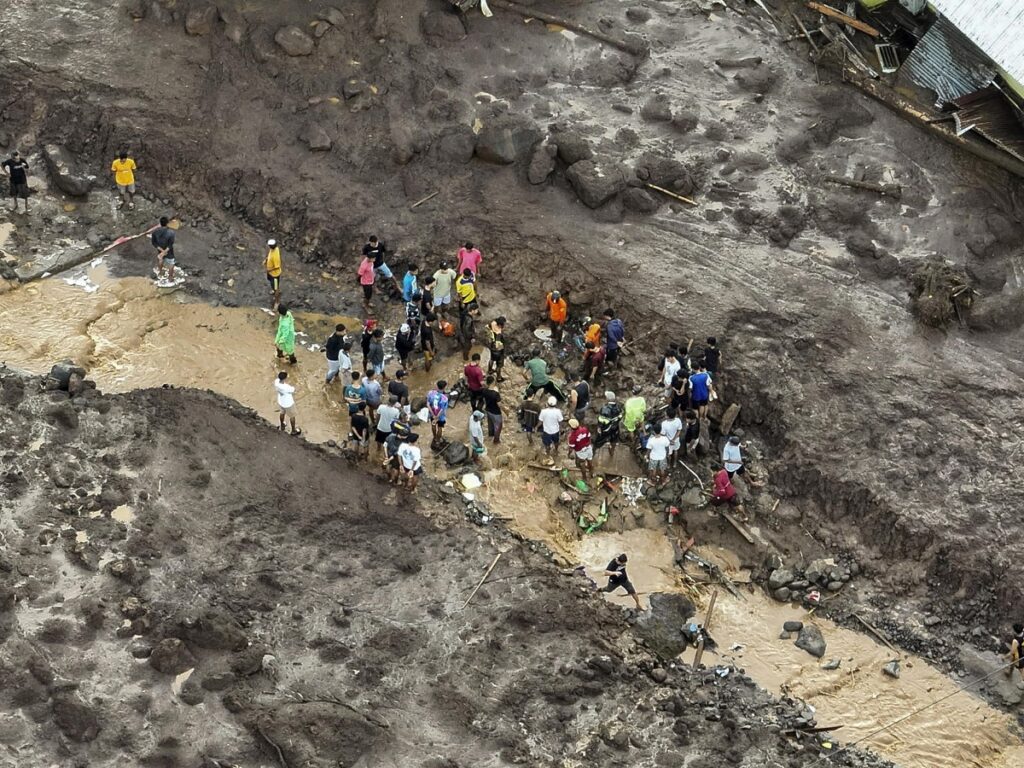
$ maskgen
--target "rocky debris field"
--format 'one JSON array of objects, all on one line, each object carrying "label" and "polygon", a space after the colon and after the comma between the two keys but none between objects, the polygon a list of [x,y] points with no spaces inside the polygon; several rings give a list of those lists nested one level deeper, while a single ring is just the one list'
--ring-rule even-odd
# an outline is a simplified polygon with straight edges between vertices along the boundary
[{"label": "rocky debris field", "polygon": [[[460,513],[428,492],[422,501],[399,497],[387,486],[354,471],[333,452],[278,433],[248,411],[213,395],[177,390],[152,390],[108,397],[85,385],[76,396],[45,387],[43,378],[0,372],[4,549],[0,564],[0,739],[7,748],[0,765],[316,766],[627,765],[813,765],[817,742],[785,734],[806,714],[795,704],[771,700],[741,674],[686,673],[651,651],[694,610],[685,599],[655,600],[655,610],[635,631],[577,575],[564,575],[536,548],[498,529],[466,527]],[[852,751],[838,759],[842,765],[884,765]],[[465,601],[499,551],[502,558],[468,606]]]}]

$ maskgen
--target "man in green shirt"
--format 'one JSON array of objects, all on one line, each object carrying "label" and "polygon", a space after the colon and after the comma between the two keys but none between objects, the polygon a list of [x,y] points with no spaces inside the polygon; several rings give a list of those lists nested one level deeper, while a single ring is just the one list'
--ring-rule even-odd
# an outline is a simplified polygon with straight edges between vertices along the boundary
[{"label": "man in green shirt", "polygon": [[560,402],[565,401],[565,396],[550,377],[547,363],[541,356],[540,350],[535,348],[531,352],[531,357],[525,364],[522,373],[524,380],[529,383],[524,397],[529,399],[538,391],[542,390],[554,397]]}]

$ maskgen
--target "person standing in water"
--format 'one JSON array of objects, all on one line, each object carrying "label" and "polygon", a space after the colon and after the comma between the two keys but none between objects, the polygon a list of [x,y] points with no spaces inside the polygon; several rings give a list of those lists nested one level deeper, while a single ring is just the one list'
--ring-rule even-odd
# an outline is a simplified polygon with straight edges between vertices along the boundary
[{"label": "person standing in water", "polygon": [[295,354],[295,341],[296,335],[293,315],[285,305],[279,303],[278,308],[279,314],[277,332],[275,338],[275,344],[278,358],[283,358],[287,356],[290,364],[298,363]]}]

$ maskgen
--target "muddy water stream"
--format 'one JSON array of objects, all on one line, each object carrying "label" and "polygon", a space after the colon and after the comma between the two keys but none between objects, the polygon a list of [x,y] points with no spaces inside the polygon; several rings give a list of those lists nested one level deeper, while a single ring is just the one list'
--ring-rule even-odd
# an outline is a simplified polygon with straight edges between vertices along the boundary
[{"label": "muddy water stream", "polygon": [[[102,263],[24,286],[0,296],[0,362],[42,374],[56,361],[67,357],[85,365],[102,390],[116,392],[165,384],[210,389],[235,399],[276,423],[273,380],[279,370],[287,369],[296,388],[299,423],[310,440],[341,439],[349,423],[340,399],[340,386],[325,388],[323,354],[307,346],[322,341],[338,321],[356,329],[354,319],[322,316],[297,317],[298,330],[308,332],[296,366],[281,366],[273,350],[276,317],[262,309],[213,307],[186,299],[181,294],[161,295],[148,279],[111,279]],[[898,681],[881,675],[881,668],[895,654],[869,637],[771,601],[758,590],[746,591],[742,600],[720,592],[711,629],[721,655],[705,653],[704,662],[742,666],[765,689],[798,697],[814,707],[820,725],[844,725],[835,735],[847,744],[957,689],[956,683],[920,659],[902,656],[903,675]],[[490,449],[487,461],[500,468],[481,473],[487,484],[475,494],[529,538],[543,540],[570,563],[583,563],[597,582],[608,561],[621,551],[630,554],[630,576],[645,602],[650,593],[680,589],[672,546],[662,530],[639,528],[619,533],[600,532],[581,538],[565,512],[548,503],[557,497],[557,477],[523,466],[540,458],[539,447],[527,445],[507,416],[504,446]],[[961,694],[863,743],[906,768],[958,765],[1003,768],[1024,765],[1024,753],[1010,717],[969,694]],[[815,622],[829,643],[825,658],[819,662],[778,635],[787,618]],[[448,357],[429,376],[417,371],[408,382],[414,395],[422,395],[436,377],[454,381],[462,361]],[[464,440],[468,408],[460,407],[450,413],[449,439]],[[709,548],[700,554],[736,571],[735,558]],[[639,473],[627,452],[616,455],[617,472]],[[127,507],[116,509],[116,518],[129,525],[135,512]],[[625,607],[633,602],[621,592],[607,598]],[[842,662],[836,671],[824,671],[820,665],[831,658]],[[504,385],[510,401],[518,384]],[[598,467],[608,460],[599,454]]]}]

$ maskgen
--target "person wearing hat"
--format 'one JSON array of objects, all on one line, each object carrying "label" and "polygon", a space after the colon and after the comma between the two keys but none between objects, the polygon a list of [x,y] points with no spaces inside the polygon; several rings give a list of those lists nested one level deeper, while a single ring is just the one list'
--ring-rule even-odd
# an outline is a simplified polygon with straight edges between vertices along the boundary
[{"label": "person wearing hat", "polygon": [[122,149],[112,163],[111,170],[115,175],[115,182],[122,200],[121,207],[127,206],[130,210],[134,208],[134,195],[136,191],[134,172],[137,168],[135,161],[129,155],[128,150]]},{"label": "person wearing hat", "polygon": [[24,201],[24,208],[26,215],[29,209],[28,204],[29,191],[27,180],[28,164],[16,149],[11,154],[10,158],[4,161],[0,166],[8,176],[10,181],[10,196],[13,202],[12,212],[17,212],[19,198]]},{"label": "person wearing hat", "polygon": [[584,481],[589,480],[593,475],[593,448],[590,430],[575,418],[571,418],[568,422],[570,430],[568,437],[569,457],[574,459]]},{"label": "person wearing hat", "polygon": [[605,570],[605,575],[608,576],[608,583],[601,591],[606,593],[610,593],[621,587],[632,597],[638,610],[642,611],[643,608],[635,589],[628,577],[626,570],[626,565],[628,561],[627,555],[624,553],[619,555],[611,561]]},{"label": "person wearing hat", "polygon": [[483,424],[485,414],[478,410],[474,410],[469,421],[470,454],[475,464],[479,464],[485,452]]},{"label": "person wearing hat", "polygon": [[553,396],[549,396],[547,400],[547,406],[540,411],[538,418],[542,428],[542,443],[547,457],[546,461],[549,465],[554,463],[553,456],[557,449],[560,437],[561,425],[564,419],[562,412],[557,406],[559,401]]},{"label": "person wearing hat", "polygon": [[545,302],[545,307],[551,331],[551,338],[554,343],[559,344],[562,342],[564,326],[568,315],[568,306],[566,301],[561,295],[559,291],[551,291],[546,295]]},{"label": "person wearing hat", "polygon": [[280,250],[276,240],[274,239],[267,240],[268,251],[265,261],[265,267],[267,278],[273,298],[273,306],[276,307],[280,304],[281,294],[280,286],[282,271],[282,266]]},{"label": "person wearing hat", "polygon": [[279,315],[275,343],[278,359],[287,356],[290,364],[298,363],[295,354],[295,341],[296,335],[293,315],[285,305],[279,304],[277,308]]},{"label": "person wearing hat", "polygon": [[404,323],[400,327],[395,339],[395,350],[399,357],[401,368],[408,370],[411,368],[410,361],[410,354],[415,350],[417,334],[413,330],[409,323]]}]

